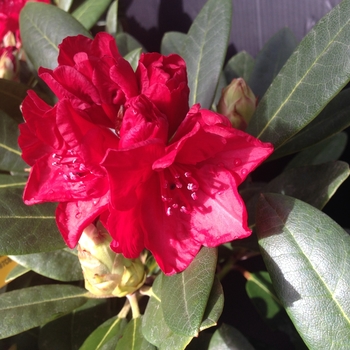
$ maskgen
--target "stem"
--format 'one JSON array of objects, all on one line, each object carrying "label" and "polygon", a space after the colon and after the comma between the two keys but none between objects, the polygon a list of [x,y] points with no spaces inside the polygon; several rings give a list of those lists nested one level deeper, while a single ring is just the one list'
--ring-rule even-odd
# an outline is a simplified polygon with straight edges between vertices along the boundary
[{"label": "stem", "polygon": [[129,301],[131,307],[132,313],[133,320],[141,316],[140,312],[137,297],[135,293],[131,294],[129,294],[126,296]]},{"label": "stem", "polygon": [[235,260],[231,255],[229,258],[218,273],[217,276],[220,282],[233,268],[233,267]]},{"label": "stem", "polygon": [[130,309],[130,307],[131,307],[129,302],[128,299],[125,302],[125,303],[123,307],[120,311],[117,316],[119,318],[126,318],[128,313],[129,313]]}]

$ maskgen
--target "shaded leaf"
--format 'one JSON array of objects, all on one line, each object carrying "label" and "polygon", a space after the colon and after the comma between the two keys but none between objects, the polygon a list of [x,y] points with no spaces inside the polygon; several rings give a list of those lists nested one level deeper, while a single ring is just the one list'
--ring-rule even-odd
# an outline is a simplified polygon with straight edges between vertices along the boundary
[{"label": "shaded leaf", "polygon": [[63,249],[50,252],[20,255],[10,255],[11,259],[15,261],[19,264],[37,273],[52,279],[63,281],[75,281],[84,279],[80,263],[76,251],[69,249]]},{"label": "shaded leaf", "polygon": [[188,81],[190,91],[189,106],[199,102],[203,108],[209,108],[212,103],[216,89],[217,83],[222,69],[227,47],[231,25],[232,9],[232,0],[208,0],[192,24],[188,33],[182,53],[182,56],[185,60],[187,65]]},{"label": "shaded leaf", "polygon": [[65,37],[81,34],[91,38],[90,33],[74,18],[71,15],[55,6],[38,2],[28,2],[20,14],[20,28],[22,44],[30,60],[36,69],[42,66],[48,68],[53,69],[57,66],[58,46]]},{"label": "shaded leaf", "polygon": [[26,178],[23,176],[16,176],[6,175],[0,174],[0,189],[5,188],[16,187],[20,187],[23,189],[26,184],[27,178]]},{"label": "shaded leaf", "polygon": [[107,32],[113,35],[117,33],[118,27],[118,0],[114,0],[116,1],[113,1],[108,10],[106,18],[106,32]]},{"label": "shaded leaf", "polygon": [[[350,294],[349,282],[350,278],[350,237],[343,229],[327,216],[315,208],[303,202],[293,198],[277,194],[263,194],[259,200],[257,212],[257,231],[264,259],[278,296],[302,338],[310,349],[346,349],[350,341],[350,306],[349,302]],[[310,315],[312,315],[312,326],[310,326]]]},{"label": "shaded leaf", "polygon": [[0,190],[0,254],[7,255],[18,255],[49,251],[65,247],[65,244],[56,226],[54,213],[56,204],[50,203],[41,204],[33,206],[27,206],[23,203],[22,196],[23,189],[19,188],[5,188]]},{"label": "shaded leaf", "polygon": [[315,118],[325,106],[349,80],[350,76],[350,0],[344,0],[323,18],[317,24],[302,41],[275,79],[270,87],[260,102],[256,111],[246,131],[264,141],[272,142],[278,148],[285,143]]},{"label": "shaded leaf", "polygon": [[170,329],[176,334],[195,337],[199,332],[210,294],[212,288],[216,266],[217,258],[217,249],[202,247],[200,251],[192,262],[185,271],[171,276],[163,276],[162,281],[161,300],[166,300],[162,305],[162,309],[165,321]]},{"label": "shaded leaf", "polygon": [[143,51],[145,51],[142,45],[134,38],[130,35],[126,33],[120,33],[116,35],[116,40],[117,46],[119,51],[122,56],[125,56],[132,51],[141,47]]},{"label": "shaded leaf", "polygon": [[167,55],[175,53],[181,55],[183,50],[185,41],[187,37],[187,35],[183,33],[179,32],[172,31],[170,32],[166,32],[163,37],[161,43],[161,50],[160,50],[163,55]]},{"label": "shaded leaf", "polygon": [[44,324],[53,319],[61,316],[82,305],[87,301],[86,294],[86,290],[75,286],[67,285],[45,285],[22,289],[5,293],[0,297],[0,310],[1,314],[0,323],[0,338],[4,338]]},{"label": "shaded leaf", "polygon": [[241,51],[232,57],[230,59],[225,66],[224,71],[227,83],[228,84],[233,80],[231,79],[242,77],[247,83],[254,67],[255,61],[251,55],[245,51]]},{"label": "shaded leaf", "polygon": [[142,48],[138,48],[133,50],[123,57],[130,63],[130,64],[135,72],[138,65],[140,57],[142,50]]},{"label": "shaded leaf", "polygon": [[111,1],[112,0],[98,0],[100,1],[92,0],[85,0],[77,9],[73,11],[72,16],[76,19],[88,30],[92,28],[107,9]]},{"label": "shaded leaf", "polygon": [[283,28],[274,35],[264,46],[257,56],[255,62],[254,68],[252,71],[248,84],[256,96],[260,99],[263,97],[266,91],[285,63],[291,55],[296,47],[297,43],[293,33],[289,28]]}]

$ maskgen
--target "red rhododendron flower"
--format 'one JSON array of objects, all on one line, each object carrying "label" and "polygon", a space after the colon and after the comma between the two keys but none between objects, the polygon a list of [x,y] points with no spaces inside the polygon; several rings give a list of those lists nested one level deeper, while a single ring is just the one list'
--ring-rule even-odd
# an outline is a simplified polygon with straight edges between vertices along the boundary
[{"label": "red rhododendron flower", "polygon": [[142,54],[136,73],[120,55],[113,38],[105,33],[99,33],[94,40],[80,36],[66,38],[61,45],[58,60],[59,66],[53,70],[41,68],[39,74],[60,99],[54,107],[49,106],[33,92],[29,92],[22,106],[25,123],[20,126],[21,134],[19,140],[23,158],[32,168],[24,193],[25,204],[32,204],[50,201],[59,202],[56,214],[57,224],[68,246],[75,247],[84,228],[99,217],[113,238],[111,248],[129,258],[136,258],[144,248],[150,249],[165,274],[173,274],[186,268],[203,245],[210,247],[249,235],[246,210],[236,187],[273,151],[272,145],[264,143],[241,131],[234,129],[227,118],[196,105],[188,110],[188,89],[185,63],[178,55]]}]

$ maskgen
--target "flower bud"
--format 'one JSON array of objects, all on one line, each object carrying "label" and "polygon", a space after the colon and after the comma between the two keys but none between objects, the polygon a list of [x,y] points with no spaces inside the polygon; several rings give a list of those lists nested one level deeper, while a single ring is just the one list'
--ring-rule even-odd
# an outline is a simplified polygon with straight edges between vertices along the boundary
[{"label": "flower bud", "polygon": [[85,282],[85,288],[95,295],[100,296],[113,296],[122,297],[132,293],[141,287],[145,281],[146,275],[144,266],[139,258],[135,259],[126,259],[122,254],[118,254],[112,251],[110,247],[111,238],[108,233],[102,225],[98,223],[97,226],[90,224],[84,231],[79,241],[78,250],[78,255],[83,271]]},{"label": "flower bud", "polygon": [[2,49],[4,50],[0,50],[0,78],[9,80],[13,80],[15,78],[16,74],[16,59],[15,57],[10,50]]},{"label": "flower bud", "polygon": [[256,98],[252,91],[246,83],[241,77],[237,79],[233,79],[231,83],[227,87],[223,89],[222,94],[217,107],[218,113],[222,114],[229,118],[233,127],[241,130],[245,130],[251,118],[255,111],[256,107]]}]

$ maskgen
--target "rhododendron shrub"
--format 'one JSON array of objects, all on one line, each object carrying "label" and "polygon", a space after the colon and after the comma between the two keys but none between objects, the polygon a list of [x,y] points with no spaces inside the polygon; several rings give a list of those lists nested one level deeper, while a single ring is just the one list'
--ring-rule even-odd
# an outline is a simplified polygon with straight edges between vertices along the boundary
[{"label": "rhododendron shrub", "polygon": [[142,53],[136,72],[119,53],[112,36],[100,32],[93,40],[82,36],[68,37],[61,43],[57,69],[52,70],[40,68],[39,75],[58,97],[58,102],[52,107],[43,102],[34,92],[29,92],[22,106],[25,123],[20,126],[21,134],[19,140],[23,158],[31,167],[30,176],[24,192],[24,202],[29,205],[48,201],[59,202],[56,214],[57,224],[68,246],[72,248],[76,245],[85,227],[99,218],[112,237],[111,248],[129,258],[136,258],[145,248],[151,251],[164,273],[171,274],[184,270],[197,254],[201,246],[214,247],[235,239],[247,237],[251,232],[247,225],[247,215],[244,203],[238,192],[237,188],[257,166],[271,154],[273,147],[239,130],[234,129],[226,117],[195,105],[189,110],[186,66],[182,58],[175,54],[166,56],[156,53]]}]

